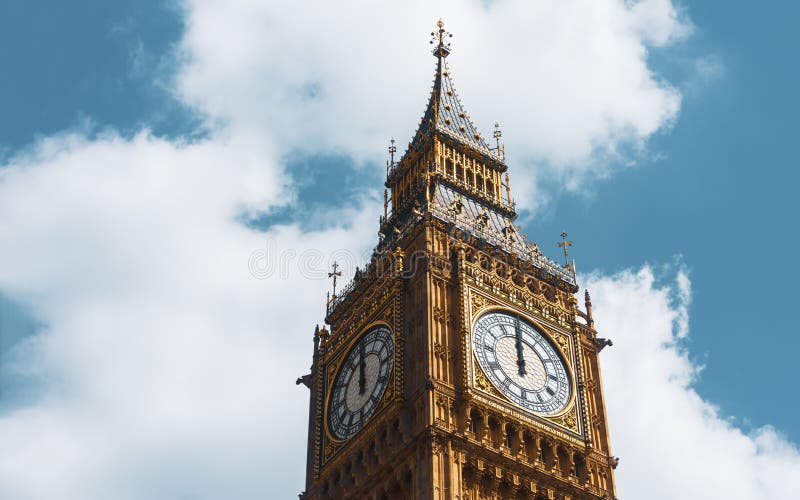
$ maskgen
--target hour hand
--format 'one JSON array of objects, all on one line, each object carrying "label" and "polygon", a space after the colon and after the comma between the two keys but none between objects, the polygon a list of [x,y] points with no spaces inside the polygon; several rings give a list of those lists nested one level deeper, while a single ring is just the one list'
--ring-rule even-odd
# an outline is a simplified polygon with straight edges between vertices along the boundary
[{"label": "hour hand", "polygon": [[526,365],[523,351],[521,342],[517,344],[517,356],[518,372],[520,376],[526,376]]},{"label": "hour hand", "polygon": [[519,325],[518,319],[515,323],[516,347],[517,352],[517,356],[518,372],[520,376],[526,376],[526,371],[524,355],[522,337]]}]

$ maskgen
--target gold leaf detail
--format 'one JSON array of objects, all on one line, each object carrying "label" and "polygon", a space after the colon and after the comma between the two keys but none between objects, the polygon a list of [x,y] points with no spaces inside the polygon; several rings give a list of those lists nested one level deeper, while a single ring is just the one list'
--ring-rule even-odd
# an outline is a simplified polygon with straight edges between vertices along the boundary
[{"label": "gold leaf detail", "polygon": [[577,419],[576,410],[574,406],[568,413],[561,417],[556,420],[556,422],[574,431],[578,431]]},{"label": "gold leaf detail", "polygon": [[490,390],[491,386],[480,368],[476,369],[476,380],[477,386],[481,389],[486,390]]},{"label": "gold leaf detail", "polygon": [[557,335],[555,339],[564,354],[569,354],[569,342],[567,338],[561,335]]},{"label": "gold leaf detail", "polygon": [[482,308],[485,304],[486,302],[485,300],[482,296],[475,294],[473,295],[472,296],[472,301],[473,313],[478,310]]}]

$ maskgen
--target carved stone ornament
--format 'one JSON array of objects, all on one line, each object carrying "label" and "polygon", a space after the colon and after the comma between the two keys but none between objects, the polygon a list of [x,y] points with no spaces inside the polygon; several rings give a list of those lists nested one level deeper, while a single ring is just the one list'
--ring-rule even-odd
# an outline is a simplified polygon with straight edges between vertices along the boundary
[{"label": "carved stone ornament", "polygon": [[472,301],[472,305],[473,315],[478,311],[485,306],[487,302],[485,298],[478,294],[472,294],[471,297]]},{"label": "carved stone ornament", "polygon": [[477,387],[482,390],[495,396],[505,399],[503,395],[498,392],[494,387],[488,380],[486,376],[481,369],[476,363],[475,368],[475,382]]},{"label": "carved stone ornament", "polygon": [[445,449],[445,444],[442,438],[441,437],[437,437],[432,440],[432,450],[433,454],[437,455],[443,453]]},{"label": "carved stone ornament", "polygon": [[476,367],[476,383],[477,387],[483,390],[488,390],[492,387],[483,373],[481,369]]},{"label": "carved stone ornament", "polygon": [[558,334],[554,336],[556,342],[565,356],[569,356],[570,352],[569,346],[569,342],[568,338],[562,335]]},{"label": "carved stone ornament", "polygon": [[578,421],[576,407],[573,405],[569,412],[555,420],[556,422],[573,431],[578,432]]}]

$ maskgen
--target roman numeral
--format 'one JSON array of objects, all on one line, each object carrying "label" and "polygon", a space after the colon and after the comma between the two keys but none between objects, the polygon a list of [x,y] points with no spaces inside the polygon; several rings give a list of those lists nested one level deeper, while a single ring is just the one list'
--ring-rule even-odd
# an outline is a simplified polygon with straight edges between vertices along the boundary
[{"label": "roman numeral", "polygon": [[547,385],[546,390],[550,396],[553,396],[555,393],[555,391],[548,386]]}]

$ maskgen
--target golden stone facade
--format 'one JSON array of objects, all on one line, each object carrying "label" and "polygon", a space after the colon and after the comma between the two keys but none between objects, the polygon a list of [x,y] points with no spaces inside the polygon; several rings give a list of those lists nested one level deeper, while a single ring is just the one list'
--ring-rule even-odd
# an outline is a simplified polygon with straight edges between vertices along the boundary
[{"label": "golden stone facade", "polygon": [[[442,22],[434,36],[437,70],[428,110],[401,160],[387,166],[387,194],[380,239],[371,260],[344,290],[328,299],[327,327],[315,332],[312,371],[300,381],[311,388],[307,472],[304,499],[553,499],[615,499],[613,470],[618,460],[611,455],[598,355],[606,343],[597,337],[587,292],[584,312],[577,306],[574,264],[561,266],[543,256],[512,224],[516,216],[501,146],[490,148],[476,131],[456,96],[445,60],[450,50]],[[502,368],[485,368],[475,351],[486,348],[490,359],[500,355],[474,341],[481,320],[499,312],[544,340],[524,340],[519,325],[506,339],[507,347],[516,344],[519,373],[506,378]],[[564,400],[547,412],[533,411],[538,393],[512,387],[511,380],[523,380],[536,376],[535,390],[560,387]],[[553,365],[562,366],[567,375],[552,382],[544,378]],[[500,335],[494,325],[484,331]],[[513,391],[524,404],[514,403]]]}]

